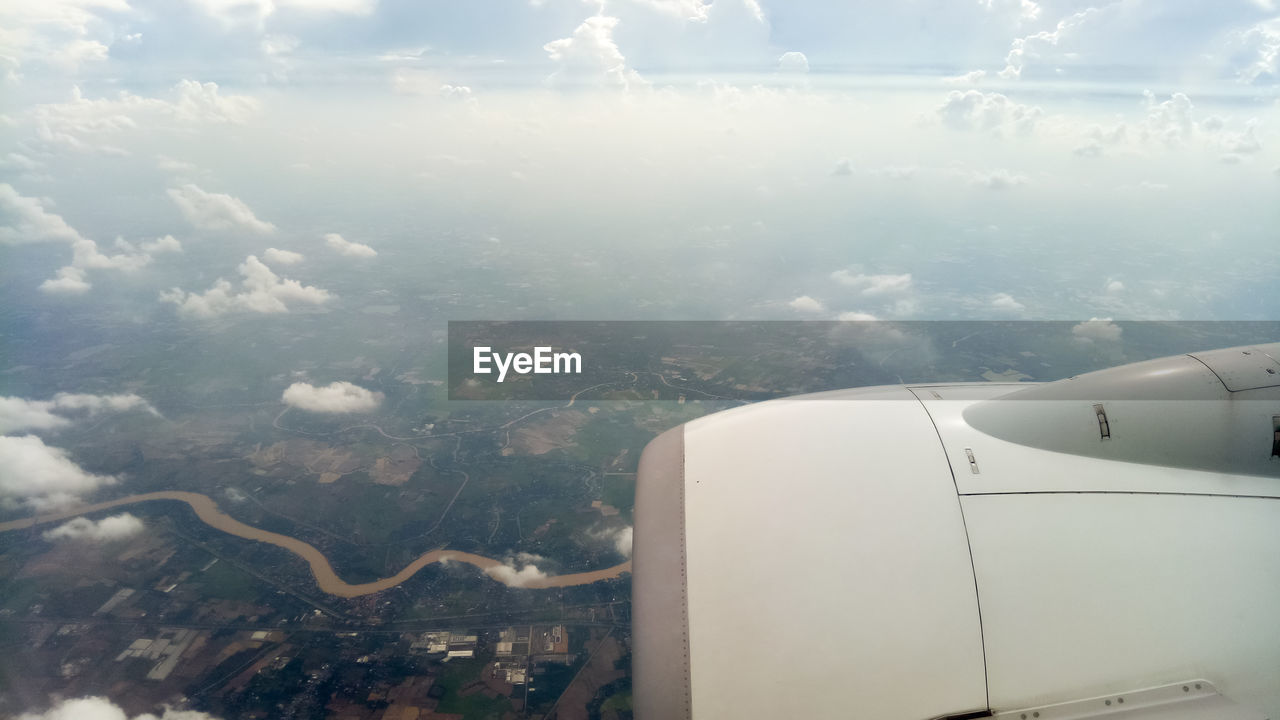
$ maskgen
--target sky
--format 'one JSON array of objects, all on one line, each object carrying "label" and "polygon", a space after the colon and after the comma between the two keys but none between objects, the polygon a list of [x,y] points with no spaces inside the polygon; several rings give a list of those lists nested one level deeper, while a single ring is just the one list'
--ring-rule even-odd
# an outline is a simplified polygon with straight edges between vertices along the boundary
[{"label": "sky", "polygon": [[1275,319],[1280,303],[1280,11],[1272,0],[1063,2],[1016,0],[767,3],[754,0],[553,0],[449,3],[394,0],[52,0],[0,7],[0,249],[4,300],[24,307],[123,314],[162,313],[191,322],[334,310],[413,272],[424,285],[457,294],[457,317],[496,319],[490,296],[503,287],[522,296],[501,314],[524,318]]},{"label": "sky", "polygon": [[[58,433],[88,432],[103,418],[161,419],[169,409],[223,401],[282,402],[302,413],[374,412],[384,396],[352,382],[365,355],[395,356],[394,332],[435,338],[448,320],[656,319],[1071,320],[1105,343],[1120,334],[1107,320],[1280,320],[1280,4],[1275,0],[906,0],[878,2],[731,0],[11,0],[0,4],[0,464],[0,509],[31,511],[65,504],[129,480],[84,469]],[[180,343],[213,357],[182,397],[155,378],[112,376],[116,356],[137,364],[134,345],[159,357]],[[67,523],[47,536],[60,543],[140,532],[141,520],[122,515]],[[24,718],[128,717],[107,699],[84,697]],[[429,307],[434,325],[421,328],[416,307]]]}]

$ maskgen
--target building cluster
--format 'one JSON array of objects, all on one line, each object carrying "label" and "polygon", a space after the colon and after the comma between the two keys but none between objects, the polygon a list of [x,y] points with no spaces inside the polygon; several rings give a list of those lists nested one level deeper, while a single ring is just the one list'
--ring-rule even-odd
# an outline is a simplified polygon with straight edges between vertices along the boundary
[{"label": "building cluster", "polygon": [[533,666],[545,663],[572,664],[574,656],[569,650],[569,637],[564,625],[522,625],[509,627],[501,631],[495,649],[495,662],[492,671],[494,677],[514,685],[528,683]]},{"label": "building cluster", "polygon": [[479,636],[461,631],[435,631],[423,633],[411,643],[410,650],[419,653],[439,657],[446,661],[455,658],[471,658],[475,656]]},{"label": "building cluster", "polygon": [[146,677],[150,680],[165,680],[177,666],[182,655],[199,634],[196,630],[178,628],[162,628],[155,638],[136,638],[130,646],[116,656],[115,661],[122,661],[131,658],[140,658],[157,661]]}]

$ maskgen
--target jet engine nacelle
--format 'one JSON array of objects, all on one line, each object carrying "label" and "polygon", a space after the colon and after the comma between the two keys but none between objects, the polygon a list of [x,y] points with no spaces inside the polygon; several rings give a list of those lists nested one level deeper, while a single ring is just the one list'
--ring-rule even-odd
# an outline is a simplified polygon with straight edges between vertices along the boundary
[{"label": "jet engine nacelle", "polygon": [[633,663],[635,716],[641,720],[804,717],[921,720],[950,717],[1262,718],[1280,715],[1280,343],[1165,358],[1038,385],[983,383],[873,387],[763,402],[701,418],[655,438],[641,458],[636,498],[633,567]]}]

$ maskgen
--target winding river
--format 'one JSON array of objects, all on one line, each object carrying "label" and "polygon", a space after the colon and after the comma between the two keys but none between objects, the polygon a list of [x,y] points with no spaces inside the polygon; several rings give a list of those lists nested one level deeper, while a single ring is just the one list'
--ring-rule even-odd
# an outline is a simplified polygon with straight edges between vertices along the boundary
[{"label": "winding river", "polygon": [[313,546],[296,538],[264,530],[241,522],[220,510],[212,499],[203,494],[183,491],[160,491],[134,495],[63,511],[0,523],[0,532],[24,529],[85,514],[136,503],[160,500],[177,501],[187,503],[203,522],[228,534],[281,547],[300,557],[308,563],[320,589],[334,596],[352,598],[372,594],[398,586],[430,563],[459,562],[469,564],[483,571],[490,577],[509,586],[528,588],[549,588],[577,586],[618,577],[632,569],[630,561],[611,567],[587,572],[532,578],[519,578],[512,572],[501,571],[506,565],[499,560],[460,551],[437,549],[422,554],[393,576],[367,583],[351,584],[344,581],[336,574],[327,558]]}]

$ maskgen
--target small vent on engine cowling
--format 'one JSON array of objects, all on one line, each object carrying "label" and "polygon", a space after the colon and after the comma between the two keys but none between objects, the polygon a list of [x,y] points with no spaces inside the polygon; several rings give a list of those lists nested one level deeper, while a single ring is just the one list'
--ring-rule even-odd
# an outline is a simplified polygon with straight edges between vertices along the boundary
[{"label": "small vent on engine cowling", "polygon": [[1103,404],[1099,403],[1093,405],[1097,418],[1100,434],[1100,438],[1103,440],[1111,439],[1111,435],[1109,423]]}]

